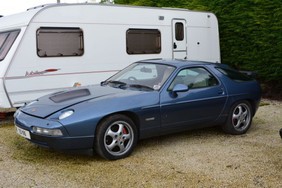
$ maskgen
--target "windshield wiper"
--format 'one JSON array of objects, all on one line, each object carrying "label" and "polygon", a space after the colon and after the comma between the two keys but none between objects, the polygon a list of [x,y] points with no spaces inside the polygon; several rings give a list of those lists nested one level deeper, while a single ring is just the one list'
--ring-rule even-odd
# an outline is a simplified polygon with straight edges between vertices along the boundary
[{"label": "windshield wiper", "polygon": [[108,81],[103,81],[99,84],[102,86],[109,84],[108,83]]},{"label": "windshield wiper", "polygon": [[109,84],[114,85],[114,87],[119,88],[121,88],[127,85],[128,84],[120,81],[110,80],[109,81],[105,81],[101,82],[101,86],[103,86]]},{"label": "windshield wiper", "polygon": [[145,85],[133,84],[128,86],[131,87],[135,87],[133,88],[143,89],[147,91],[154,91],[154,89],[150,87]]}]

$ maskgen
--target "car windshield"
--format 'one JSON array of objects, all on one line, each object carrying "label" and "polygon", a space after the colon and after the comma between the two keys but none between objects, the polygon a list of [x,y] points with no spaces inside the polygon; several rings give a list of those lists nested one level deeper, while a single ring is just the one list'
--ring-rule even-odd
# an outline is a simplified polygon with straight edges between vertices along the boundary
[{"label": "car windshield", "polygon": [[108,85],[112,87],[115,87],[123,89],[127,89],[127,88],[139,90],[149,91],[160,90],[160,89],[168,78],[172,73],[174,71],[175,67],[167,65],[162,64],[144,63],[134,63],[129,66],[102,83],[102,85]]}]

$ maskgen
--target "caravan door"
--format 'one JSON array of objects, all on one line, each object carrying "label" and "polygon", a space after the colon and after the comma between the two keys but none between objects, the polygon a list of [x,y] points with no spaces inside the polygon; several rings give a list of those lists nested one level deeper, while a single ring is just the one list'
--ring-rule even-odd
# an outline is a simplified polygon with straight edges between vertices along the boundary
[{"label": "caravan door", "polygon": [[182,19],[173,19],[172,22],[172,27],[173,33],[172,31],[173,37],[173,58],[178,59],[187,59],[187,40],[186,29],[187,31],[186,24],[186,20]]}]

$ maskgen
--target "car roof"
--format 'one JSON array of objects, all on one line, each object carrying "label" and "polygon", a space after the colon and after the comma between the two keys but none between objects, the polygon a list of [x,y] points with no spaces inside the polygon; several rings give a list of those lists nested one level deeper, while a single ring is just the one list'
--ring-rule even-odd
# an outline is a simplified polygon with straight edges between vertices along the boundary
[{"label": "car roof", "polygon": [[162,64],[171,65],[176,67],[180,67],[189,65],[193,66],[198,65],[211,65],[220,64],[218,63],[209,62],[201,61],[188,60],[176,59],[147,59],[149,60],[145,60],[139,61],[137,62],[148,63]]}]

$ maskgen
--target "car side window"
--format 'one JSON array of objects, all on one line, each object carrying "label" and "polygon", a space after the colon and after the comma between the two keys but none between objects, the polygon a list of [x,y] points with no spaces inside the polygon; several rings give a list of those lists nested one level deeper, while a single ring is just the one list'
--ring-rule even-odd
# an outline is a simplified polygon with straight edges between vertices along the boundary
[{"label": "car side window", "polygon": [[177,75],[171,84],[168,90],[171,91],[175,85],[180,84],[184,84],[186,85],[191,89],[201,88],[214,86],[219,84],[218,80],[210,73],[205,69],[200,67],[196,67],[194,68],[189,68],[181,70]]}]

